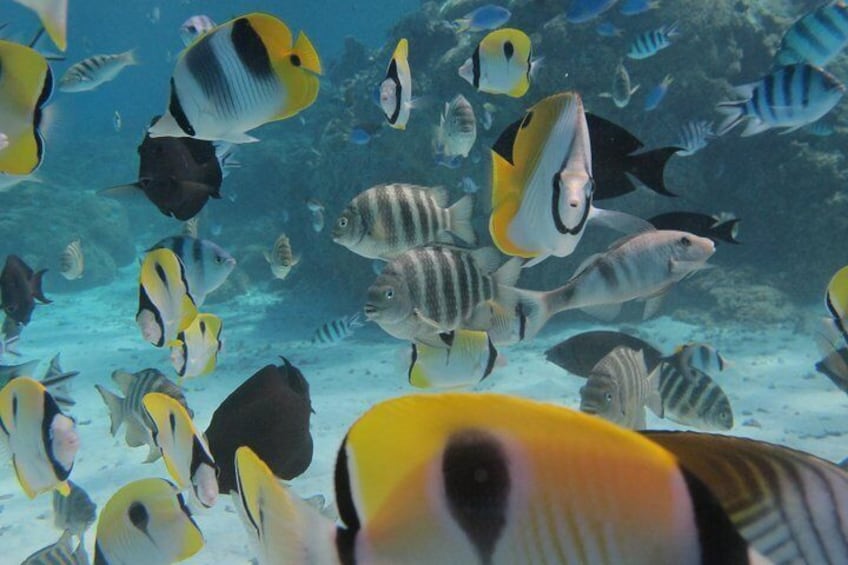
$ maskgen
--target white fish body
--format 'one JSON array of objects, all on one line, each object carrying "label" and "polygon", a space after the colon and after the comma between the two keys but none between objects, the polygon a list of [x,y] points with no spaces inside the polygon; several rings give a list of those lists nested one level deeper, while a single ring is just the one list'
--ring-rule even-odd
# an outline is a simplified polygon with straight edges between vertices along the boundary
[{"label": "white fish body", "polygon": [[476,118],[471,104],[460,93],[450,102],[445,104],[445,108],[440,120],[440,125],[437,131],[436,142],[437,152],[447,157],[461,156],[466,159],[476,140],[477,135],[476,128]]},{"label": "white fish body", "polygon": [[81,245],[81,239],[76,239],[67,245],[60,257],[60,274],[68,280],[75,280],[83,277],[84,265],[84,256]]},{"label": "white fish body", "polygon": [[396,129],[404,130],[410,117],[412,106],[412,86],[411,73],[408,61],[408,41],[403,37],[397,45],[387,69],[385,78],[380,85],[380,105],[390,126]]},{"label": "white fish body", "polygon": [[60,79],[58,87],[61,92],[80,92],[92,90],[116,78],[121,71],[128,66],[139,64],[132,49],[123,53],[96,55],[88,58],[72,66]]}]

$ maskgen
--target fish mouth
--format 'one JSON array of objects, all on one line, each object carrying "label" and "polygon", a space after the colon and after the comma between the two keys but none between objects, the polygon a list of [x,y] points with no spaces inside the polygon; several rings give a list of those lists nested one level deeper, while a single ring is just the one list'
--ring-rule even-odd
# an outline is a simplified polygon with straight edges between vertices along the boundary
[{"label": "fish mouth", "polygon": [[378,311],[377,307],[371,304],[366,304],[363,309],[365,315],[369,320],[373,319],[376,315]]}]

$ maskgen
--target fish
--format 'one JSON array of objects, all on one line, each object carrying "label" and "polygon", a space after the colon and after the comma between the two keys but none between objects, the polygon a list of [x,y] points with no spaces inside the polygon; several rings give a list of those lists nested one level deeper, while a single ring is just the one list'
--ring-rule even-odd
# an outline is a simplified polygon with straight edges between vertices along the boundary
[{"label": "fish", "polygon": [[469,245],[475,245],[477,240],[472,224],[473,196],[467,195],[448,207],[448,195],[446,190],[440,187],[426,187],[401,183],[376,185],[362,192],[351,200],[334,224],[332,235],[333,241],[366,258],[392,259],[412,248],[435,243],[454,243],[457,239]]},{"label": "fish", "polygon": [[40,549],[26,558],[20,565],[88,565],[89,561],[82,540],[80,540],[75,550],[73,545],[72,534],[68,531],[64,531],[59,540]]},{"label": "fish", "polygon": [[300,260],[300,256],[293,255],[289,239],[283,232],[277,238],[270,252],[266,251],[263,252],[264,257],[269,264],[273,277],[283,280],[287,277],[292,268],[298,264]]},{"label": "fish", "polygon": [[831,278],[826,288],[825,297],[825,307],[830,317],[830,324],[844,339],[846,345],[848,345],[848,265],[838,270]]},{"label": "fish", "polygon": [[474,386],[487,378],[498,364],[504,364],[504,360],[499,356],[499,352],[486,332],[461,329],[441,336],[448,348],[436,348],[423,344],[412,342],[408,374],[409,384],[417,388],[430,389],[448,389]]},{"label": "fish", "polygon": [[638,35],[628,48],[626,56],[632,59],[639,60],[651,57],[672,44],[672,40],[680,35],[677,22],[644,32]]},{"label": "fish", "polygon": [[848,503],[848,473],[834,464],[811,454],[767,442],[723,435],[692,432],[642,431],[646,438],[672,453],[681,465],[706,486],[750,545],[772,563],[844,563],[848,558],[848,528],[843,520],[833,517],[844,516]]},{"label": "fish", "polygon": [[836,332],[831,319],[824,319],[823,330],[816,334],[816,343],[823,358],[815,364],[816,371],[827,377],[837,388],[848,394],[848,348],[845,344],[843,336]]},{"label": "fish", "polygon": [[[642,435],[568,408],[499,394],[444,393],[401,396],[376,404],[350,427],[336,457],[336,497],[340,518],[339,524],[321,515],[278,482],[246,448],[236,454],[239,482],[238,506],[261,563],[305,561],[332,564],[347,562],[350,556],[376,563],[682,563],[686,562],[765,563],[759,552],[749,546],[712,493],[665,449]],[[782,520],[802,519],[809,512],[781,502],[789,513]],[[824,531],[838,530],[832,520]]]},{"label": "fish", "polygon": [[115,110],[113,116],[113,128],[115,132],[120,132],[122,128],[122,119],[121,115],[118,110]]},{"label": "fish", "polygon": [[40,130],[44,113],[44,107],[50,99],[53,88],[53,77],[52,72],[45,58],[33,49],[16,43],[0,40],[0,66],[3,70],[0,82],[0,129],[5,137],[6,146],[0,153],[0,175],[12,179],[24,178],[37,170],[43,161],[45,149],[45,143]]},{"label": "fish", "polygon": [[0,365],[0,389],[13,379],[24,376],[32,377],[36,368],[39,364],[39,360],[32,360],[25,363],[14,365]]},{"label": "fish", "polygon": [[166,394],[179,401],[193,418],[193,412],[189,408],[182,389],[154,368],[147,368],[133,374],[118,370],[112,372],[112,379],[117,385],[123,397],[115,394],[99,384],[95,385],[108,409],[111,423],[110,430],[111,435],[115,436],[122,425],[126,424],[125,441],[131,448],[147,444],[150,450],[145,462],[152,462],[159,458],[160,452],[152,438],[152,423],[144,410],[142,402],[145,395],[151,392],[158,392]]},{"label": "fish", "polygon": [[617,108],[625,108],[629,104],[632,94],[639,90],[640,84],[632,87],[629,73],[621,60],[615,70],[611,88],[611,92],[601,92],[599,96],[612,99]]},{"label": "fish", "polygon": [[660,83],[653,88],[646,97],[643,109],[646,111],[652,111],[658,108],[658,107],[665,97],[669,87],[673,81],[673,79],[670,74],[667,74]]},{"label": "fish", "polygon": [[29,499],[54,489],[67,496],[70,490],[67,480],[73,468],[76,455],[81,444],[74,420],[63,413],[51,395],[42,384],[31,378],[23,376],[12,380],[0,390],[0,450],[10,454],[18,482]]},{"label": "fish", "polygon": [[311,225],[314,232],[319,233],[324,230],[325,222],[325,216],[323,211],[313,211],[311,217]]},{"label": "fish", "polygon": [[619,37],[623,34],[623,30],[611,22],[607,21],[598,24],[595,29],[597,34],[602,37]]},{"label": "fish", "polygon": [[200,218],[196,216],[184,222],[183,223],[181,233],[181,235],[195,238],[199,238],[200,222]]},{"label": "fish", "polygon": [[348,135],[348,140],[352,143],[356,145],[365,145],[369,143],[372,137],[370,133],[365,129],[361,127],[353,127]]},{"label": "fish", "polygon": [[511,259],[499,267],[500,259],[498,253],[490,247],[470,251],[446,246],[425,246],[411,249],[391,260],[368,290],[364,312],[367,319],[376,323],[390,335],[399,339],[415,341],[436,347],[447,348],[439,335],[458,329],[488,330],[500,317],[511,317],[518,299],[518,290],[512,287],[520,273],[520,262]]},{"label": "fish", "polygon": [[57,491],[53,491],[52,505],[54,521],[54,526],[58,529],[79,537],[82,543],[85,533],[96,520],[97,505],[91,499],[84,489],[69,479],[68,484],[70,491],[68,495],[64,496]]},{"label": "fish", "polygon": [[660,6],[661,0],[622,0],[622,1],[619,7],[619,13],[626,16],[637,15],[651,10],[658,9]]},{"label": "fish", "polygon": [[71,380],[79,375],[79,371],[64,371],[60,364],[60,354],[57,353],[51,360],[40,382],[48,391],[61,408],[69,408],[75,405],[76,403],[71,396],[68,386]]},{"label": "fish", "polygon": [[492,194],[489,230],[496,247],[505,254],[530,259],[523,268],[538,264],[550,256],[565,257],[574,252],[590,222],[602,224],[626,233],[631,233],[652,228],[647,222],[625,213],[595,208],[592,203],[594,191],[592,153],[589,130],[580,96],[573,92],[564,92],[544,99],[530,108],[522,119],[507,127],[492,147]]},{"label": "fish", "polygon": [[546,360],[579,377],[587,378],[592,369],[615,348],[620,347],[642,352],[643,359],[649,373],[653,371],[663,359],[663,354],[652,345],[639,338],[623,332],[599,330],[576,334],[548,349],[545,353]]},{"label": "fish", "polygon": [[[180,54],[171,78],[171,91],[166,112],[147,130],[151,137],[169,136],[243,143],[258,141],[246,132],[267,123],[288,118],[311,106],[317,97],[322,66],[317,52],[306,35],[301,31],[293,44],[292,33],[285,23],[268,14],[252,13],[231,20],[202,35]],[[211,75],[209,69],[216,69]]]},{"label": "fish", "polygon": [[321,201],[314,197],[311,197],[306,200],[306,205],[308,210],[313,213],[318,212],[325,212],[325,207]]},{"label": "fish", "polygon": [[201,36],[214,29],[217,25],[208,15],[199,14],[190,17],[183,22],[179,29],[180,37],[186,47],[192,44]]},{"label": "fish", "polygon": [[465,97],[459,94],[446,104],[440,119],[440,124],[436,131],[434,142],[436,154],[447,158],[458,157],[467,158],[476,140],[477,135],[475,114],[471,105]]},{"label": "fish", "polygon": [[584,23],[598,17],[612,8],[617,2],[617,0],[571,0],[569,7],[565,15],[567,22],[575,24]]},{"label": "fish", "polygon": [[493,122],[493,116],[497,111],[497,107],[490,103],[487,102],[483,104],[483,115],[481,119],[481,123],[486,131],[490,130]]},{"label": "fish", "polygon": [[217,363],[217,358],[222,346],[221,334],[223,329],[223,324],[220,318],[212,314],[205,313],[197,315],[189,326],[178,334],[175,342],[171,347],[171,363],[181,378],[191,378],[207,374],[213,371]]},{"label": "fish", "polygon": [[215,409],[205,435],[210,452],[219,466],[218,484],[220,493],[233,492],[236,488],[234,460],[236,451],[240,446],[248,446],[266,462],[276,477],[289,480],[302,474],[311,464],[313,453],[313,442],[309,427],[312,407],[308,383],[300,370],[282,357],[283,364],[278,366],[271,364],[265,366],[242,383]]},{"label": "fish", "polygon": [[214,242],[186,235],[178,235],[165,238],[156,243],[148,252],[160,249],[168,249],[176,255],[184,269],[188,291],[197,306],[201,306],[205,301],[207,296],[221,286],[227,279],[235,267],[237,263],[230,253]]},{"label": "fish", "polygon": [[140,162],[137,182],[115,186],[98,191],[99,195],[116,198],[144,194],[164,215],[185,221],[197,215],[210,198],[219,199],[223,176],[222,167],[217,157],[215,147],[212,142],[182,137],[152,137],[147,133],[138,148]]},{"label": "fish", "polygon": [[690,156],[704,148],[710,140],[716,137],[713,128],[713,123],[703,120],[694,120],[686,123],[682,126],[680,131],[678,145],[681,149],[676,154],[681,157]]},{"label": "fish", "polygon": [[404,130],[410,117],[412,106],[412,91],[411,72],[408,61],[408,42],[406,38],[401,38],[398,43],[389,62],[384,80],[380,84],[379,88],[380,96],[380,106],[387,122],[392,128]]},{"label": "fish", "polygon": [[181,331],[185,330],[198,314],[196,303],[189,291],[185,268],[175,253],[169,249],[160,248],[147,253],[142,263],[139,281],[139,305],[135,319],[144,340],[158,347],[170,345]]},{"label": "fish", "polygon": [[42,287],[42,278],[47,269],[43,269],[35,272],[18,256],[11,254],[6,257],[3,269],[0,273],[0,302],[7,318],[12,320],[20,327],[27,325],[30,321],[36,300],[42,304],[49,304],[53,301],[45,297]]},{"label": "fish", "polygon": [[74,93],[94,90],[107,82],[114,80],[126,67],[139,64],[135,56],[134,49],[118,54],[99,54],[85,59],[71,66],[59,80],[58,89],[63,92]]},{"label": "fish", "polygon": [[657,369],[659,388],[662,401],[663,417],[683,425],[709,431],[727,431],[732,429],[734,421],[732,408],[730,402],[722,388],[704,371],[687,364],[692,361],[682,352],[677,352],[672,357],[661,362]]},{"label": "fish", "polygon": [[516,98],[522,97],[530,88],[530,81],[539,65],[540,60],[534,60],[531,41],[528,35],[520,30],[512,28],[502,28],[489,33],[480,41],[471,57],[465,61],[458,71],[459,75],[480,92],[505,95]]},{"label": "fish", "polygon": [[486,4],[466,14],[461,18],[453,20],[451,24],[454,29],[457,33],[466,32],[476,32],[496,29],[507,23],[511,17],[512,13],[508,9],[498,5],[492,4]]},{"label": "fish", "polygon": [[94,564],[128,563],[149,565],[171,563],[187,559],[201,550],[205,542],[202,534],[194,520],[178,487],[168,480],[159,478],[147,478],[130,482],[119,489],[111,496],[102,509],[96,532]]},{"label": "fish", "polygon": [[84,267],[84,256],[81,244],[81,240],[78,238],[67,245],[60,256],[60,273],[66,280],[75,280],[83,277]]},{"label": "fish", "polygon": [[655,373],[649,373],[641,350],[636,350],[624,347],[616,347],[597,364],[590,372],[586,383],[580,390],[580,410],[585,413],[596,415],[624,427],[637,430],[646,428],[645,406],[649,407],[655,414],[662,415],[662,402],[658,387],[658,380]]},{"label": "fish", "polygon": [[816,121],[825,115],[840,101],[846,90],[845,86],[833,76],[819,68],[806,64],[796,64],[779,68],[756,82],[734,87],[734,93],[740,96],[741,100],[721,102],[716,108],[727,116],[718,129],[717,136],[723,135],[745,120],[749,121],[742,133],[743,137],[754,135],[772,128],[787,128],[781,133],[789,133]]},{"label": "fish", "polygon": [[63,52],[67,49],[67,0],[13,0],[17,3],[28,8],[37,14],[42,25],[53,43]]},{"label": "fish", "polygon": [[848,4],[843,0],[829,0],[821,4],[794,22],[782,38],[774,58],[775,67],[804,63],[819,67],[824,67],[840,54],[848,44]]},{"label": "fish", "polygon": [[727,361],[715,347],[705,343],[690,342],[682,345],[677,348],[674,355],[678,358],[683,365],[693,368],[706,373],[720,372],[725,370],[729,365]]},{"label": "fish", "polygon": [[457,183],[457,187],[462,189],[463,192],[467,194],[476,194],[480,189],[479,185],[470,177],[465,176]]},{"label": "fish", "polygon": [[361,312],[357,312],[351,315],[348,315],[326,322],[317,328],[312,336],[311,344],[334,345],[351,336],[356,329],[364,325]]},{"label": "fish", "polygon": [[181,490],[191,488],[192,495],[206,508],[211,508],[218,499],[217,466],[210,452],[205,440],[195,426],[191,418],[181,403],[168,395],[156,392],[150,392],[144,395],[142,402],[146,413],[153,425],[152,430],[153,441],[160,450],[170,476]]},{"label": "fish", "polygon": [[715,243],[724,242],[734,244],[739,244],[738,236],[741,219],[732,215],[723,218],[717,215],[710,215],[697,212],[684,212],[671,212],[657,215],[647,220],[657,229],[664,230],[675,230],[686,231],[702,237],[711,238]]}]

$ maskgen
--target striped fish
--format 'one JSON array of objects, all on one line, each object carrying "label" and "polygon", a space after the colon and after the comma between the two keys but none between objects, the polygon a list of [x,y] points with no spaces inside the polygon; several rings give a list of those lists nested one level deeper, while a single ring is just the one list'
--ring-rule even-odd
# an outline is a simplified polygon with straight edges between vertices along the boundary
[{"label": "striped fish", "polygon": [[447,347],[438,334],[462,328],[468,329],[487,330],[500,318],[514,311],[519,294],[512,286],[520,274],[520,261],[516,259],[507,262],[499,268],[500,256],[492,247],[469,251],[441,246],[426,246],[411,249],[389,262],[368,291],[368,296],[364,311],[367,318],[377,323],[389,334],[400,339],[415,340],[437,347]]},{"label": "striped fish", "polygon": [[682,364],[706,373],[721,372],[727,367],[727,362],[717,349],[705,343],[688,343],[678,347],[675,354]]},{"label": "striped fish", "polygon": [[84,489],[69,479],[68,484],[70,488],[70,495],[64,496],[57,491],[53,492],[52,504],[55,527],[77,536],[82,540],[85,533],[96,520],[96,512],[97,506],[91,499]]},{"label": "striped fish", "polygon": [[775,66],[783,66],[799,63],[806,63],[822,68],[835,58],[848,44],[848,4],[843,0],[831,0],[803,16],[792,25],[783,37],[775,57]]},{"label": "striped fish", "polygon": [[269,264],[271,271],[274,277],[282,280],[286,278],[293,267],[299,263],[299,256],[294,256],[291,247],[289,238],[283,233],[277,238],[271,251],[266,251],[262,253]]},{"label": "striped fish", "polygon": [[334,345],[351,336],[356,329],[364,325],[361,311],[354,314],[345,316],[326,322],[316,329],[311,340],[313,344]]},{"label": "striped fish", "polygon": [[671,46],[671,39],[679,36],[678,25],[678,21],[669,25],[663,26],[657,29],[645,32],[636,37],[636,38],[630,46],[626,54],[628,58],[639,60],[651,57],[661,50]]},{"label": "striped fish", "polygon": [[440,119],[440,124],[437,129],[435,141],[435,153],[443,158],[452,158],[467,157],[476,140],[476,119],[473,108],[466,98],[459,94],[446,104]]},{"label": "striped fish", "polygon": [[81,539],[75,550],[73,546],[72,535],[67,529],[57,542],[44,547],[26,558],[21,565],[89,565],[89,559]]},{"label": "striped fish", "polygon": [[81,245],[81,239],[76,239],[67,245],[60,256],[60,274],[68,280],[74,280],[82,277],[84,269],[84,256]]},{"label": "striped fish", "polygon": [[454,243],[454,236],[471,245],[476,244],[476,237],[471,222],[473,207],[473,196],[467,195],[447,208],[447,191],[440,187],[431,188],[407,184],[396,183],[378,185],[364,191],[353,199],[335,222],[332,235],[335,242],[364,257],[391,259],[415,247],[436,243]]},{"label": "striped fish", "polygon": [[658,374],[658,383],[662,404],[663,417],[683,425],[705,430],[725,431],[733,428],[733,414],[730,402],[723,390],[708,374],[696,368],[682,364],[680,358],[665,360],[657,367]]},{"label": "striped fish", "polygon": [[789,128],[782,133],[787,133],[820,119],[836,105],[845,93],[845,86],[834,77],[821,69],[807,64],[795,64],[777,69],[756,82],[734,87],[734,92],[743,98],[739,100],[722,102],[716,108],[728,116],[718,129],[717,135],[723,135],[747,118],[749,121],[741,136],[750,136],[775,127]]},{"label": "striped fish", "polygon": [[150,368],[131,374],[120,370],[113,372],[112,377],[125,397],[118,396],[99,384],[95,386],[109,409],[111,424],[110,433],[115,436],[122,424],[126,423],[127,428],[125,438],[128,445],[132,448],[146,444],[150,448],[146,462],[154,461],[160,457],[160,451],[153,440],[151,431],[153,425],[143,408],[142,401],[144,395],[150,392],[161,392],[178,400],[193,418],[193,412],[189,409],[182,389],[157,370]]},{"label": "striped fish", "polygon": [[93,56],[83,60],[70,67],[60,79],[58,87],[61,92],[80,92],[92,90],[103,84],[116,78],[121,71],[128,66],[139,64],[134,55],[134,49],[118,54],[102,54]]},{"label": "striped fish", "polygon": [[402,38],[398,42],[388,66],[385,77],[379,86],[380,100],[380,106],[389,125],[393,128],[404,130],[409,119],[412,107],[411,89],[412,89],[411,73],[408,61],[408,39]]},{"label": "striped fish", "polygon": [[223,284],[236,265],[236,261],[228,252],[212,241],[184,235],[164,238],[155,244],[149,251],[157,249],[169,249],[178,257],[185,270],[185,274],[189,293],[197,306],[202,305],[207,295]]},{"label": "striped fish", "polygon": [[743,438],[690,432],[646,432],[646,437],[673,453],[679,463],[702,482],[717,499],[743,537],[770,562],[777,564],[848,564],[848,473],[828,461],[786,447]]},{"label": "striped fish", "polygon": [[690,156],[704,148],[710,140],[714,138],[713,123],[703,120],[686,122],[681,128],[677,145],[683,148],[675,154],[679,156]]},{"label": "striped fish", "polygon": [[589,374],[587,382],[580,390],[580,410],[589,414],[593,414],[630,429],[646,429],[645,406],[650,407],[656,414],[661,415],[662,408],[657,386],[657,380],[654,374],[649,374],[642,351],[620,346],[615,348],[598,362]]},{"label": "striped fish", "polygon": [[624,108],[629,104],[632,94],[639,90],[639,84],[631,88],[631,80],[628,71],[621,60],[615,70],[610,92],[602,92],[599,96],[612,99],[617,108]]}]

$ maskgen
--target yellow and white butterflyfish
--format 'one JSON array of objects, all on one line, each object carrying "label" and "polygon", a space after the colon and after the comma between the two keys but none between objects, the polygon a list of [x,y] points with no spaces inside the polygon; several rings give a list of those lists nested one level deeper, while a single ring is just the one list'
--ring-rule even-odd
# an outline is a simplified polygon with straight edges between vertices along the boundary
[{"label": "yellow and white butterflyfish", "polygon": [[482,39],[471,56],[459,69],[459,75],[479,91],[494,94],[505,94],[512,97],[522,97],[530,87],[530,80],[539,62],[533,59],[532,44],[529,36],[521,30],[510,28],[503,28],[491,32]]},{"label": "yellow and white butterflyfish", "polygon": [[448,347],[444,348],[413,342],[411,346],[411,355],[408,373],[409,384],[418,388],[448,389],[474,386],[489,376],[500,359],[498,351],[485,331],[461,329],[442,336]]},{"label": "yellow and white butterflyfish", "polygon": [[290,29],[282,21],[268,14],[252,13],[231,20],[205,33],[182,52],[172,73],[169,104],[164,115],[149,128],[150,137],[174,136],[242,143],[258,141],[246,132],[266,123],[291,117],[311,105],[317,97],[322,69],[318,54],[306,35],[301,32],[294,40]]},{"label": "yellow and white butterflyfish", "polygon": [[386,119],[390,126],[396,129],[404,130],[411,114],[412,103],[411,90],[412,92],[411,72],[408,60],[408,40],[402,37],[397,44],[387,68],[385,79],[381,83],[379,87],[380,101],[380,106],[384,113]]},{"label": "yellow and white butterflyfish", "polygon": [[185,378],[191,378],[207,374],[213,371],[216,365],[218,354],[222,347],[221,334],[223,325],[220,318],[212,314],[204,313],[197,315],[188,327],[178,334],[175,342],[171,349],[171,361],[179,376]]},{"label": "yellow and white butterflyfish", "polygon": [[189,294],[184,267],[177,256],[170,249],[156,249],[146,254],[141,267],[139,293],[139,305],[136,317],[136,321],[145,340],[158,347],[172,344],[179,333],[187,328],[198,314],[193,297]]}]

